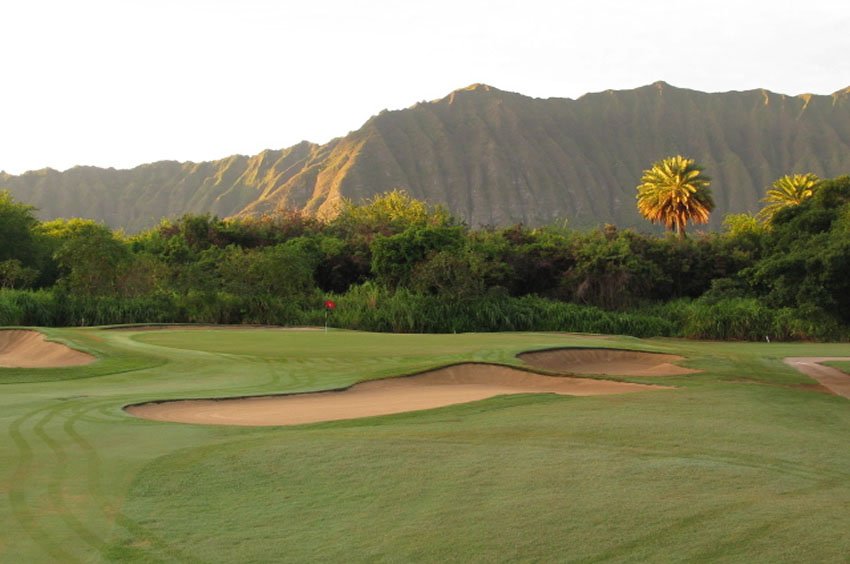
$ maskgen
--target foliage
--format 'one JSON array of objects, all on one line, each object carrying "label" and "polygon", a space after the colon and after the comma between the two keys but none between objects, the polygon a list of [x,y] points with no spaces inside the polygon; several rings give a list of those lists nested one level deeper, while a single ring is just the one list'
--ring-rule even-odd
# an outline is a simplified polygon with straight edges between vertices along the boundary
[{"label": "foliage", "polygon": [[414,199],[405,190],[397,189],[372,197],[363,204],[358,205],[349,200],[343,200],[338,214],[331,222],[331,229],[350,235],[356,234],[368,237],[378,234],[388,236],[399,233],[409,228],[420,227],[442,227],[454,224],[455,220],[444,207],[429,205],[423,201]]},{"label": "foliage", "polygon": [[785,175],[775,181],[768,190],[762,201],[766,204],[758,214],[758,218],[767,223],[771,223],[775,215],[780,211],[789,207],[799,205],[813,195],[821,181],[814,173]]},{"label": "foliage", "polygon": [[765,230],[763,224],[759,222],[758,218],[748,213],[742,213],[738,214],[730,214],[725,217],[723,221],[723,231],[733,237],[740,237],[752,234],[763,234]]},{"label": "foliage", "polygon": [[472,298],[448,300],[441,296],[417,294],[405,289],[392,292],[373,284],[364,284],[337,298],[337,308],[332,321],[336,327],[374,331],[445,333],[484,331],[566,331],[653,336],[675,334],[675,326],[662,318],[651,315],[608,312],[594,307],[553,301],[533,296],[514,298],[503,296],[480,296]]},{"label": "foliage", "polygon": [[411,281],[411,276],[416,266],[441,251],[456,250],[462,246],[464,235],[462,228],[458,227],[432,226],[412,226],[400,233],[390,236],[378,235],[371,245],[372,272],[377,280],[391,289],[402,285],[408,286]]},{"label": "foliage", "polygon": [[412,272],[409,287],[414,292],[429,295],[443,296],[450,299],[468,299],[484,295],[488,290],[488,281],[493,264],[486,261],[478,254],[467,249],[459,252],[447,250],[440,251],[415,266]]},{"label": "foliage", "polygon": [[767,250],[765,258],[746,270],[746,278],[769,305],[776,307],[792,307],[820,311],[832,316],[844,323],[850,322],[850,176],[821,183],[813,196],[798,205],[781,210],[773,218],[773,228],[766,242]]},{"label": "foliage", "polygon": [[30,279],[29,271],[24,269],[34,268],[39,269],[43,267],[46,257],[36,233],[38,222],[34,215],[35,208],[15,201],[7,191],[0,191],[0,264],[6,263],[4,269],[5,275],[1,273],[3,287],[25,285],[35,281]]},{"label": "foliage", "polygon": [[275,296],[282,299],[294,300],[311,293],[314,288],[312,275],[314,266],[306,252],[294,240],[287,243],[259,249],[245,249],[232,245],[223,250],[217,262],[217,272],[221,282],[221,289],[232,294],[245,296],[253,294]]},{"label": "foliage", "polygon": [[565,273],[575,267],[575,234],[555,227],[548,227],[529,229],[520,224],[490,233],[484,230],[472,243],[477,252],[501,267],[493,269],[492,285],[509,290],[510,295],[517,296],[536,294],[557,297],[563,285]]},{"label": "foliage", "polygon": [[4,261],[0,262],[0,288],[7,289],[29,287],[34,283],[38,276],[38,270],[24,266],[19,259],[9,259]]},{"label": "foliage", "polygon": [[640,255],[633,252],[628,236],[621,236],[610,231],[606,233],[592,233],[581,239],[575,250],[575,266],[567,272],[564,282],[573,300],[581,303],[595,305],[609,309],[622,308],[633,304],[636,296],[645,292],[652,279],[658,277],[657,269],[653,263],[642,259]]},{"label": "foliage", "polygon": [[640,185],[638,185],[637,204],[639,212],[652,223],[661,223],[669,230],[673,230],[684,239],[687,223],[703,224],[707,223],[711,212],[714,208],[714,202],[709,187],[710,179],[703,174],[703,168],[690,159],[677,155],[662,159],[643,172]]},{"label": "foliage", "polygon": [[[26,256],[0,261],[0,321],[13,325],[82,325],[144,322],[185,323],[319,324],[324,322],[323,298],[331,294],[341,305],[332,318],[338,326],[379,331],[428,332],[531,330],[565,330],[730,339],[845,339],[850,321],[850,203],[847,178],[824,182],[804,203],[778,211],[769,226],[743,214],[726,218],[724,231],[689,238],[647,235],[609,225],[585,232],[552,226],[470,229],[438,208],[433,208],[398,191],[376,198],[363,207],[349,203],[339,218],[326,222],[283,211],[258,219],[185,216],[129,239],[91,220],[27,221],[32,246]],[[8,200],[5,207],[25,219],[31,211]]]},{"label": "foliage", "polygon": [[50,242],[50,246],[55,249],[53,256],[60,272],[60,282],[71,292],[86,296],[115,294],[118,286],[119,271],[131,258],[130,251],[125,242],[118,239],[105,225],[89,220],[75,219],[71,220],[55,220],[41,225],[39,231]]},{"label": "foliage", "polygon": [[668,319],[674,320],[679,336],[695,339],[769,341],[808,340],[847,340],[847,332],[836,321],[825,316],[807,316],[804,312],[790,308],[776,308],[768,306],[753,298],[738,297],[715,300],[710,298],[693,301],[675,301],[664,305],[657,313]]}]

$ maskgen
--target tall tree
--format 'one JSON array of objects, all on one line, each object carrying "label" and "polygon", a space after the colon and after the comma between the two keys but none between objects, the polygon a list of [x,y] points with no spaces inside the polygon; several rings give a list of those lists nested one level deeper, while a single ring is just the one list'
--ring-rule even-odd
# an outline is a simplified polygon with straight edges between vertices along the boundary
[{"label": "tall tree", "polygon": [[820,182],[813,195],[796,206],[791,206],[774,217],[770,236],[767,240],[764,257],[743,274],[764,299],[766,304],[773,307],[811,308],[837,318],[846,324],[850,322],[850,223],[850,175]]},{"label": "tall tree", "polygon": [[0,261],[16,259],[25,265],[30,265],[36,262],[33,230],[38,223],[34,215],[35,208],[15,201],[6,190],[0,192]]},{"label": "tall tree", "polygon": [[90,220],[76,218],[68,220],[59,219],[41,223],[37,230],[55,250],[53,255],[61,274],[60,282],[76,294],[90,296],[115,294],[121,268],[131,258],[129,246],[112,232],[106,225]]},{"label": "tall tree", "polygon": [[684,238],[687,223],[702,224],[707,223],[711,212],[715,206],[709,187],[710,179],[703,174],[703,168],[690,159],[678,155],[662,159],[643,172],[641,184],[637,186],[637,206],[640,213],[651,222],[663,224],[669,230],[674,230],[680,238]]},{"label": "tall tree", "polygon": [[812,196],[821,181],[819,177],[811,173],[786,175],[776,180],[767,191],[766,197],[761,200],[767,205],[758,213],[758,218],[769,224],[775,215],[781,210],[789,207],[798,205]]}]

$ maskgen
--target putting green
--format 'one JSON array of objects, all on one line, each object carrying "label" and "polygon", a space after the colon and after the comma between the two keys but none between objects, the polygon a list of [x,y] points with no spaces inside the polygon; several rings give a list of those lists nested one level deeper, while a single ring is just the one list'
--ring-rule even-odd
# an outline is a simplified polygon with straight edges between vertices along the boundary
[{"label": "putting green", "polygon": [[[0,369],[0,431],[8,439],[0,443],[0,561],[356,561],[633,560],[842,561],[850,551],[846,528],[850,499],[849,400],[825,393],[815,382],[782,362],[783,357],[850,357],[848,345],[715,343],[554,334],[391,335],[348,332],[289,332],[257,329],[219,330],[111,331],[80,329],[47,332],[100,358],[91,366],[62,369]],[[678,389],[581,398],[543,394],[511,395],[426,411],[294,427],[224,427],[147,421],[125,414],[122,406],[154,400],[242,396],[323,390],[467,361],[522,366],[519,352],[566,347],[605,347],[677,354],[688,359],[680,364],[702,372],[678,376],[642,377],[633,381]]]}]

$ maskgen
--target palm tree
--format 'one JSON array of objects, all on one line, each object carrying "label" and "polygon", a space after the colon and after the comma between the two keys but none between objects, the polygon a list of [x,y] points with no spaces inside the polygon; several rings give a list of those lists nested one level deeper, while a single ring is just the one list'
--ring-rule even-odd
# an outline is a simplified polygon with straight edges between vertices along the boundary
[{"label": "palm tree", "polygon": [[710,179],[703,174],[703,168],[690,159],[678,155],[665,158],[653,164],[651,168],[643,172],[641,183],[637,188],[637,203],[638,211],[651,222],[664,224],[667,229],[674,230],[680,238],[685,238],[686,223],[703,224],[708,223],[709,215],[715,206],[709,187]]},{"label": "palm tree", "polygon": [[819,177],[812,173],[787,175],[776,180],[767,191],[766,197],[761,200],[767,204],[758,214],[758,218],[769,224],[775,215],[781,210],[789,207],[798,205],[812,196],[818,185],[821,181]]}]

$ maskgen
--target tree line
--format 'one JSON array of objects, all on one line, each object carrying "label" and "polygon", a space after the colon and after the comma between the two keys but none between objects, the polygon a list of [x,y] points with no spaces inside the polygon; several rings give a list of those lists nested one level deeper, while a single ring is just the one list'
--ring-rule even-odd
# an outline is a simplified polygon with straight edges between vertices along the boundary
[{"label": "tree line", "polygon": [[637,190],[637,207],[647,218],[676,232],[662,237],[608,225],[585,231],[553,226],[468,227],[441,206],[430,206],[398,190],[375,197],[360,206],[344,201],[337,216],[325,221],[287,209],[261,217],[222,219],[208,215],[187,215],[131,237],[84,219],[37,221],[33,209],[0,192],[0,325],[76,325],[191,322],[219,323],[318,324],[324,319],[323,302],[330,297],[339,304],[330,321],[337,326],[369,330],[438,332],[443,331],[554,330],[741,339],[844,339],[850,322],[850,177],[822,181],[811,175],[784,176],[767,192],[764,209],[757,215],[728,215],[722,232],[685,236],[687,223],[705,223],[714,205],[703,169],[688,158],[671,156],[647,169]]}]

